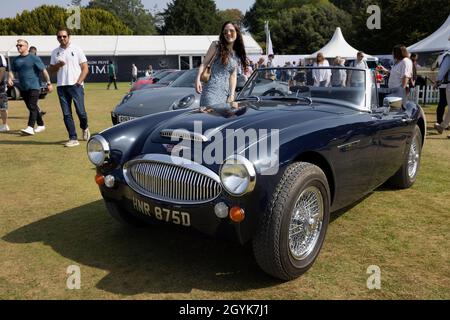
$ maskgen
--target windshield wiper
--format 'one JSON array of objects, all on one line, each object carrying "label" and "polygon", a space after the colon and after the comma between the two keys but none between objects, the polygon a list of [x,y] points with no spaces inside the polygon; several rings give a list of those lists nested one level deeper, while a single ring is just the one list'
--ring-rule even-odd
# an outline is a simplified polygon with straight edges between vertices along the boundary
[{"label": "windshield wiper", "polygon": [[269,100],[282,100],[299,101],[303,101],[308,103],[308,105],[311,105],[312,103],[312,99],[309,97],[301,96],[295,97],[277,96],[272,96],[267,99]]}]

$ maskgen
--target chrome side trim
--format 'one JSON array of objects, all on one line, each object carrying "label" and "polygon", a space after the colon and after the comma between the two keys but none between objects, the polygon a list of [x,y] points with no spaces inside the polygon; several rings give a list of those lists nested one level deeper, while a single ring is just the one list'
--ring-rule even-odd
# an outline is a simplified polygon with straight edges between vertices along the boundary
[{"label": "chrome side trim", "polygon": [[206,142],[209,141],[207,137],[201,134],[195,132],[191,132],[184,129],[165,129],[160,132],[160,136],[163,137],[172,139],[176,138],[186,140],[198,141],[202,142]]}]

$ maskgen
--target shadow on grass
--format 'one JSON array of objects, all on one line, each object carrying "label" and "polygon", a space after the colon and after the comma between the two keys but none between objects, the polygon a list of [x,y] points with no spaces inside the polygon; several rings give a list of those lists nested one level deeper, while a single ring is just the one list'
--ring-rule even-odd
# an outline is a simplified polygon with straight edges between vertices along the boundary
[{"label": "shadow on grass", "polygon": [[350,210],[358,205],[369,197],[374,193],[372,192],[370,192],[362,198],[355,202],[350,205],[338,210],[331,213],[330,218],[330,223],[332,223],[344,214]]},{"label": "shadow on grass", "polygon": [[79,264],[83,273],[83,265],[106,270],[110,273],[97,283],[96,288],[114,293],[129,295],[141,293],[188,293],[195,289],[224,292],[237,291],[274,286],[280,283],[265,274],[258,268],[250,250],[237,244],[215,239],[187,229],[168,224],[156,225],[141,229],[132,229],[119,225],[107,213],[101,200],[56,214],[49,217],[22,227],[4,236],[3,240],[13,243],[24,243],[43,242],[61,255]]},{"label": "shadow on grass", "polygon": [[[68,140],[54,141],[32,141],[26,140],[28,141],[9,140],[0,140],[0,145],[63,145]],[[21,134],[19,133],[18,133],[19,135]],[[22,136],[25,137],[27,136]]]}]

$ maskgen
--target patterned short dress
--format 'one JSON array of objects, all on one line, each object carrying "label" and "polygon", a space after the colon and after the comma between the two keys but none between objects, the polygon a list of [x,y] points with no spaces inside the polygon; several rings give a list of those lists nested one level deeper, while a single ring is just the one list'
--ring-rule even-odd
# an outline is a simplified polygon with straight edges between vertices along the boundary
[{"label": "patterned short dress", "polygon": [[228,63],[225,65],[222,64],[219,52],[217,52],[215,56],[211,65],[211,74],[210,79],[207,84],[204,85],[203,88],[200,101],[200,106],[208,106],[212,105],[226,102],[230,94],[229,84],[229,80],[231,75],[238,66],[238,59],[236,53],[233,51],[228,60]]}]

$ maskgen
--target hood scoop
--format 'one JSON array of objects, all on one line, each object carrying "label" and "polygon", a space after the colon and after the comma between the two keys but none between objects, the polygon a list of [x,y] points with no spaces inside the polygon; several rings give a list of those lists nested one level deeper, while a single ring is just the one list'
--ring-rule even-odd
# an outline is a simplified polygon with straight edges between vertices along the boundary
[{"label": "hood scoop", "polygon": [[180,139],[194,141],[202,142],[206,142],[209,140],[205,135],[195,132],[191,132],[185,129],[165,129],[160,132],[160,136],[164,138],[168,138],[172,140],[173,141],[177,139],[180,140]]}]

